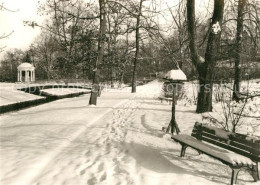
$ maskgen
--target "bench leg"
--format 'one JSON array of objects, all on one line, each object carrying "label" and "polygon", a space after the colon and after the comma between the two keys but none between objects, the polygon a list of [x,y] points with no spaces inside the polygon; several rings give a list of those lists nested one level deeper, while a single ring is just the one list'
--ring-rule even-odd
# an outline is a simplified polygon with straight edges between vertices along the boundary
[{"label": "bench leg", "polygon": [[184,157],[187,146],[188,145],[182,144],[182,147],[180,157]]},{"label": "bench leg", "polygon": [[237,177],[240,170],[239,168],[231,168],[232,170],[231,183],[231,185],[236,184],[237,180]]},{"label": "bench leg", "polygon": [[251,174],[254,180],[255,181],[256,181],[260,180],[259,176],[258,165],[257,164],[253,166],[251,170]]}]

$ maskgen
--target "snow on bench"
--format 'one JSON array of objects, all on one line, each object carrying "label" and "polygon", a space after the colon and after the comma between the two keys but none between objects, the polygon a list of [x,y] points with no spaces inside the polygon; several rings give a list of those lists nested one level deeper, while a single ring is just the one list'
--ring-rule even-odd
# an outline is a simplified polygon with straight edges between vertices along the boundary
[{"label": "snow on bench", "polygon": [[224,164],[228,165],[232,169],[231,184],[236,183],[238,174],[241,169],[245,168],[250,170],[251,174],[255,181],[259,180],[258,162],[260,162],[260,139],[256,137],[249,137],[245,135],[228,132],[221,129],[205,125],[197,122],[194,127],[191,136],[181,134],[172,136],[173,140],[180,143],[182,146],[181,153],[181,157],[184,157],[187,146],[196,150],[200,153],[203,153],[220,161]]},{"label": "snow on bench", "polygon": [[202,151],[214,157],[214,158],[218,158],[234,165],[247,165],[252,166],[256,164],[255,162],[248,158],[230,151],[217,147],[204,143],[200,141],[195,138],[188,135],[176,135],[172,137],[175,140],[181,141],[182,142],[190,146],[191,146],[200,151]]}]

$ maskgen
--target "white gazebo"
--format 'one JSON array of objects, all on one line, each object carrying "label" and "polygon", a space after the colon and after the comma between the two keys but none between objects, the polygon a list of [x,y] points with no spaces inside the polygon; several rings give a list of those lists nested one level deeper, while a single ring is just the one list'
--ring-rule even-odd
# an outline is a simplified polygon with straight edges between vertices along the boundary
[{"label": "white gazebo", "polygon": [[35,67],[33,67],[33,65],[29,63],[24,63],[20,64],[17,68],[18,70],[17,81],[20,82],[34,82],[35,80]]}]

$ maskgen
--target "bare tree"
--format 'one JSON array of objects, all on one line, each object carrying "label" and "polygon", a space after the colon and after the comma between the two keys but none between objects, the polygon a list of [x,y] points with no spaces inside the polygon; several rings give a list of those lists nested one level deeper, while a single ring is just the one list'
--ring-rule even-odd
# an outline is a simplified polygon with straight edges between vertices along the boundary
[{"label": "bare tree", "polygon": [[[57,42],[56,43],[55,36],[52,34],[47,33],[49,32],[42,32],[36,39],[32,45],[30,47],[30,52],[33,57],[34,66],[43,71],[46,75],[48,80],[50,80],[53,74],[52,72],[54,68],[56,59],[59,55],[60,48]],[[39,70],[39,74],[41,73]]]},{"label": "bare tree", "polygon": [[214,7],[213,14],[210,25],[211,30],[210,31],[208,38],[207,46],[205,54],[205,60],[199,55],[197,47],[197,37],[195,19],[195,0],[187,0],[187,19],[189,39],[190,39],[189,46],[191,55],[191,59],[198,72],[199,80],[200,88],[199,86],[198,100],[196,112],[199,113],[205,112],[212,111],[212,93],[213,85],[214,69],[216,64],[221,30],[221,25],[223,17],[224,7],[224,0],[214,0]]},{"label": "bare tree", "polygon": [[170,13],[175,24],[177,28],[178,48],[178,54],[180,57],[180,62],[179,60],[178,65],[181,69],[184,62],[185,54],[185,43],[186,43],[188,39],[186,37],[187,26],[187,21],[183,15],[184,15],[186,11],[186,7],[185,7],[183,2],[181,2],[176,6],[178,6],[175,14],[171,8],[169,8]]},{"label": "bare tree", "polygon": [[242,56],[242,42],[243,28],[244,10],[246,5],[246,1],[248,0],[239,0],[238,2],[238,6],[237,23],[236,36],[236,40],[235,59],[235,73],[234,82],[233,95],[233,99],[237,101],[239,100],[240,84],[240,77],[241,75],[240,64]]},{"label": "bare tree", "polygon": [[[0,4],[0,11],[16,12],[19,10],[13,10],[9,9],[4,6],[4,3]],[[14,31],[12,31],[8,33],[1,33],[0,36],[0,41],[2,39],[6,39],[7,38],[11,35],[12,35]],[[4,51],[4,48],[7,46],[1,46],[0,49],[0,53]]]},{"label": "bare tree", "polygon": [[106,36],[105,34],[106,32],[106,0],[99,0],[100,16],[100,24],[98,42],[98,51],[97,49],[98,54],[97,59],[95,65],[94,72],[93,85],[93,89],[91,92],[91,96],[89,102],[90,105],[96,105],[97,101],[97,97],[99,89],[99,64],[102,62],[104,53],[104,44]]},{"label": "bare tree", "polygon": [[[106,65],[110,74],[111,87],[113,87],[113,82],[115,75],[119,72],[121,64],[119,63],[124,63],[124,61],[120,61],[120,58],[121,60],[123,56],[122,49],[125,47],[121,44],[123,44],[120,40],[119,36],[123,36],[125,33],[122,28],[123,27],[124,27],[127,21],[127,14],[124,13],[124,9],[119,5],[116,3],[111,3],[108,3],[107,16],[108,33],[109,37],[107,40],[107,45],[108,53],[106,59]],[[118,70],[113,70],[116,69]]]},{"label": "bare tree", "polygon": [[21,50],[19,49],[9,49],[5,54],[3,58],[0,62],[0,79],[6,81],[10,81],[15,82],[17,79],[17,66],[24,61],[22,60],[24,59],[26,54]]},{"label": "bare tree", "polygon": [[[128,20],[134,20],[134,24],[131,24],[131,26],[127,28],[126,32],[130,33],[135,32],[135,53],[133,61],[132,76],[132,93],[136,93],[137,68],[140,58],[140,44],[143,40],[144,39],[141,32],[145,32],[150,29],[154,29],[155,27],[151,25],[151,20],[149,23],[149,21],[153,17],[149,17],[149,12],[152,12],[150,8],[150,7],[144,5],[144,2],[148,1],[146,0],[130,0],[125,2],[108,0],[110,1],[107,2],[111,3],[115,3],[121,6],[125,9],[127,14],[129,14],[128,18],[130,19]],[[151,4],[153,1],[150,0]]]},{"label": "bare tree", "polygon": [[[56,61],[60,64],[57,65],[59,69],[61,77],[65,78],[65,81],[68,82],[67,76],[72,77],[77,69],[79,63],[82,63],[84,59],[82,49],[82,45],[86,44],[82,38],[88,34],[85,30],[89,31],[91,29],[95,27],[95,22],[96,17],[91,14],[96,11],[93,4],[86,4],[81,0],[62,1],[60,0],[47,0],[44,4],[40,5],[39,13],[50,18],[41,25],[35,22],[29,21],[24,21],[25,24],[34,27],[39,27],[48,33],[53,35],[60,48],[60,52],[59,59]],[[90,9],[93,11],[88,11]]]}]

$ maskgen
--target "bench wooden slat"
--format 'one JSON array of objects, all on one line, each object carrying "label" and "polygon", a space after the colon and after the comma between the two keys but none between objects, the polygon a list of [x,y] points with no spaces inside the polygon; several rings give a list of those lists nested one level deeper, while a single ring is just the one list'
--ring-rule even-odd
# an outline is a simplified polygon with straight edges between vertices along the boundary
[{"label": "bench wooden slat", "polygon": [[231,139],[235,141],[241,143],[245,143],[243,144],[248,145],[257,149],[260,150],[260,144],[256,142],[254,143],[251,141],[246,141],[243,139],[238,137],[232,136],[230,136],[230,140]]},{"label": "bench wooden slat", "polygon": [[[215,135],[211,134],[213,133],[204,132],[204,131],[200,133],[202,134],[200,135],[205,136],[211,139],[216,140],[219,142],[221,142],[225,144],[226,144],[232,148],[234,148],[234,147],[238,149],[241,149],[243,151],[248,151],[252,155],[259,156],[260,154],[260,150],[255,147],[251,147],[247,145],[246,145],[243,143],[234,141],[230,139],[224,139]],[[196,136],[196,132],[195,134],[193,131],[192,136]]]},{"label": "bench wooden slat", "polygon": [[177,142],[188,145],[190,147],[194,149],[200,151],[198,152],[204,153],[209,156],[214,158],[220,161],[224,164],[226,165],[230,165],[230,162],[224,160],[219,157],[211,155],[211,154],[206,153],[203,151],[191,145],[189,145],[181,141],[174,138],[171,138]]},{"label": "bench wooden slat", "polygon": [[[255,181],[260,180],[258,168],[258,162],[260,162],[260,138],[256,137],[250,137],[246,135],[241,134],[237,134],[225,131],[218,128],[212,127],[196,122],[194,126],[192,131],[191,136],[186,135],[182,135],[172,136],[172,139],[182,144],[181,157],[185,156],[185,151],[188,146],[197,150],[201,153],[203,153],[220,161],[225,164],[232,168],[231,184],[236,181],[237,174],[240,169],[245,168],[250,170],[252,176]],[[233,151],[230,153],[227,151]],[[213,146],[219,147],[217,148]]]},{"label": "bench wooden slat", "polygon": [[[201,152],[211,156],[219,160],[221,160],[221,162],[225,162],[225,164],[230,165],[238,166],[238,165],[242,166],[252,165],[253,163],[251,159],[245,158],[247,159],[247,163],[246,164],[238,163],[234,163],[234,160],[233,162],[232,157],[226,157],[234,155],[229,150],[225,150],[225,148],[221,147],[216,146],[218,145],[212,145],[208,143],[202,142],[191,136],[185,135],[175,135],[177,136],[172,136],[172,139],[195,149]],[[219,155],[223,153],[225,155]],[[239,155],[241,154],[237,154],[235,155]],[[243,157],[242,155],[241,157]]]},{"label": "bench wooden slat", "polygon": [[258,156],[260,156],[260,150],[257,149],[253,147],[250,147],[246,145],[236,142],[231,140],[230,143],[230,145],[235,147],[243,149],[250,152],[252,154]]},{"label": "bench wooden slat", "polygon": [[[233,140],[246,146],[254,148],[258,150],[260,150],[260,139],[259,141],[257,140],[253,142],[254,141],[246,140],[247,135],[237,134],[238,133],[229,135],[229,140]],[[193,132],[197,132],[201,133],[201,131],[213,134],[214,135],[216,135],[215,131],[205,127],[199,126],[194,126]]]},{"label": "bench wooden slat", "polygon": [[[260,140],[257,140],[253,142],[253,141],[245,139],[249,136],[247,136],[242,134],[235,133],[237,134],[231,134],[229,135],[229,139],[231,139],[240,143],[243,143],[244,145],[248,145],[259,150],[260,148]],[[196,125],[194,126],[195,132],[197,129],[197,131],[201,130],[205,132],[211,133],[215,135],[216,134],[215,131],[210,129],[206,127],[204,127],[201,125]]]},{"label": "bench wooden slat", "polygon": [[[252,140],[248,139],[251,137],[243,134],[237,133],[234,135],[238,138],[243,139],[247,141],[252,142]],[[254,137],[255,138],[254,143],[258,144],[259,147],[260,145],[260,138],[258,139],[257,139]]]},{"label": "bench wooden slat", "polygon": [[[232,151],[238,153],[242,155],[250,158],[255,161],[260,161],[260,155],[259,157],[260,151],[260,150],[255,147],[256,146],[252,147],[251,145],[246,145],[243,143],[239,142],[238,143],[236,138],[234,142],[233,139],[232,141],[233,137],[229,137],[232,139],[224,139],[215,135],[214,134],[214,130],[206,129],[197,128],[195,127],[192,132],[192,136],[197,138],[197,139],[211,143],[219,146]],[[239,139],[240,142],[243,139]]]},{"label": "bench wooden slat", "polygon": [[234,152],[244,156],[248,157],[254,161],[256,161],[260,162],[260,157],[255,155],[253,155],[246,151],[241,150],[237,148],[231,147],[223,143],[213,140],[203,136],[203,141],[205,141],[221,147]]}]

